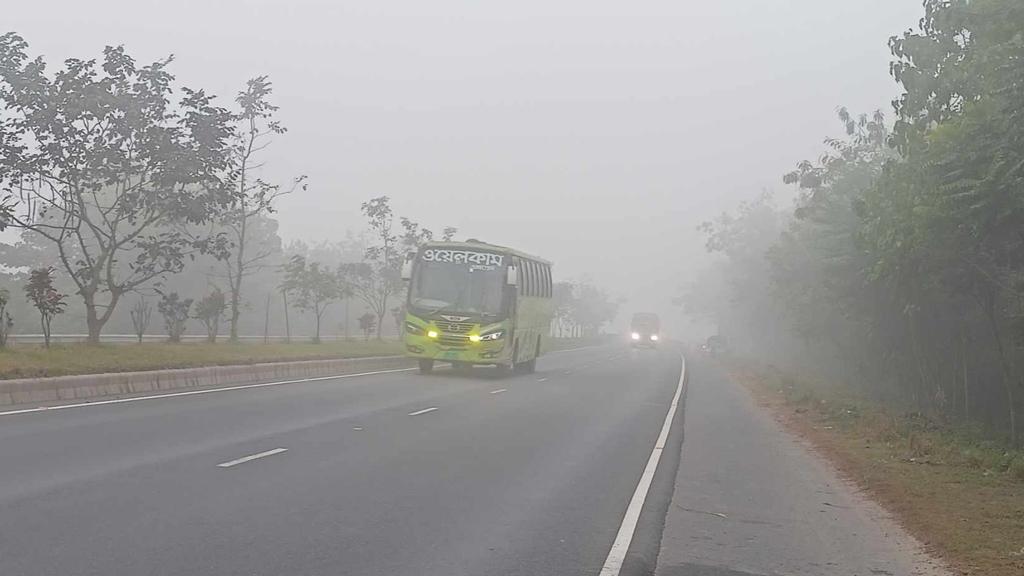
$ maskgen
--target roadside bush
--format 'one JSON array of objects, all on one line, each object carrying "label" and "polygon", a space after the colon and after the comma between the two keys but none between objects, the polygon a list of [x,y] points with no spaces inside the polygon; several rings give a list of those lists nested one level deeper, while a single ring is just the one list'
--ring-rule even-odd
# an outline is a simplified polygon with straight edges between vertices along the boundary
[{"label": "roadside bush", "polygon": [[193,299],[181,299],[175,291],[168,294],[160,293],[161,299],[157,306],[158,310],[164,319],[169,341],[175,343],[180,342],[181,338],[185,331],[187,322],[189,318]]}]

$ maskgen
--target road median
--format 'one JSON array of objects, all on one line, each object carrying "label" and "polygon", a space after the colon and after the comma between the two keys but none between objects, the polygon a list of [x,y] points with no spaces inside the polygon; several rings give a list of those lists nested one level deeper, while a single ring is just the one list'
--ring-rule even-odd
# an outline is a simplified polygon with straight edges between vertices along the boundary
[{"label": "road median", "polygon": [[34,404],[127,395],[148,392],[175,390],[223,385],[235,385],[280,380],[321,377],[409,367],[413,365],[406,356],[388,356],[292,361],[155,370],[0,380],[0,405]]}]

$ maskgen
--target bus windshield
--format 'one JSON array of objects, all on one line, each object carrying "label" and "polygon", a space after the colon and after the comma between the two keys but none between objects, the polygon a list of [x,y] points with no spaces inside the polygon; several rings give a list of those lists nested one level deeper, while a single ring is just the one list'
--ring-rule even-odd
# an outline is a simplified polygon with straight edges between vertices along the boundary
[{"label": "bus windshield", "polygon": [[505,267],[472,264],[461,262],[433,262],[421,260],[418,264],[412,282],[409,302],[410,306],[431,313],[444,312],[474,314],[489,316],[501,316],[503,312],[503,294],[505,282]]}]

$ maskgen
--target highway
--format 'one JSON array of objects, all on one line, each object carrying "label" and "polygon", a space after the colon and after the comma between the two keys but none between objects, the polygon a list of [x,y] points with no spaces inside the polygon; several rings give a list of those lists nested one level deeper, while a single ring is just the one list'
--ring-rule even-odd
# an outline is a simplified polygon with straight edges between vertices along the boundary
[{"label": "highway", "polygon": [[[499,378],[482,369],[469,377],[443,369],[428,377],[404,371],[52,410],[0,414],[0,575],[438,575],[564,575],[608,573],[631,513],[642,511],[635,531],[629,528],[622,574],[652,569],[679,453],[685,398],[680,350],[668,347],[648,352],[613,346],[569,351],[542,357],[535,374]],[[638,489],[666,431],[669,441],[641,510],[636,508]],[[680,398],[676,418],[669,419],[673,398]]]}]

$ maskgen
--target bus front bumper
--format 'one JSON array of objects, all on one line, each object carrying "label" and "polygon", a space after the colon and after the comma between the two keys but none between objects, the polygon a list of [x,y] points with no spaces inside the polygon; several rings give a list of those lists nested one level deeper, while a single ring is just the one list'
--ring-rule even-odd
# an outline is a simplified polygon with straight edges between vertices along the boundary
[{"label": "bus front bumper", "polygon": [[424,337],[415,337],[407,336],[405,340],[406,356],[421,359],[429,359],[446,362],[487,365],[511,363],[510,353],[506,348],[504,340],[493,342],[481,342],[469,343],[465,346],[453,347],[441,344],[435,340]]}]

